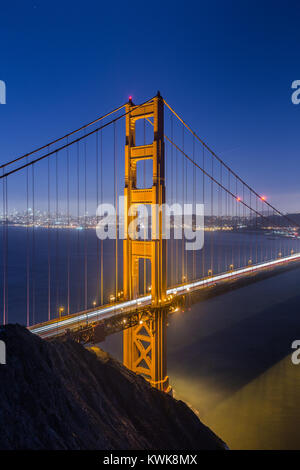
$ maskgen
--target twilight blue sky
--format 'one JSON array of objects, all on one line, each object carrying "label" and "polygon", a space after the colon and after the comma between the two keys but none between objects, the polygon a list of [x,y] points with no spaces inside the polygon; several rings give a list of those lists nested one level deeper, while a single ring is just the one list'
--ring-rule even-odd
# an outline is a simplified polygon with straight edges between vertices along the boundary
[{"label": "twilight blue sky", "polygon": [[124,102],[131,94],[138,103],[154,95],[159,88],[162,94],[212,148],[260,193],[266,194],[269,200],[282,209],[300,212],[300,169],[299,146],[300,105],[296,106],[291,103],[291,82],[300,78],[299,46],[300,42],[300,3],[293,0],[285,1],[212,0],[208,1],[121,1],[107,2],[86,0],[85,2],[67,1],[12,0],[1,5],[0,45],[1,49],[0,78],[7,83],[7,105],[0,105],[0,161],[5,162],[73,129]]}]

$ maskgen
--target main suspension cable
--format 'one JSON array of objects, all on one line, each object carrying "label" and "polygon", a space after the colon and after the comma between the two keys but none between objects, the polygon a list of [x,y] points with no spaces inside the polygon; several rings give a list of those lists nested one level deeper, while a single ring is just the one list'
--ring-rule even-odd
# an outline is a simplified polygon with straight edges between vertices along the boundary
[{"label": "main suspension cable", "polygon": [[206,149],[210,152],[212,156],[218,160],[228,171],[244,185],[257,197],[262,200],[268,206],[281,216],[285,217],[290,222],[295,225],[299,227],[299,224],[294,221],[289,217],[281,212],[281,211],[277,209],[266,200],[263,200],[261,195],[260,195],[250,186],[238,175],[210,148],[188,125],[175,111],[164,99],[164,103],[168,108],[177,118],[189,131]]},{"label": "main suspension cable", "polygon": [[[99,127],[98,127],[90,132],[83,135],[73,140],[58,148],[54,149],[54,150],[43,155],[23,165],[8,172],[4,173],[0,176],[0,180],[23,169],[44,159],[50,156],[55,154],[60,151],[65,149],[70,146],[90,136],[114,123],[118,121],[133,111],[131,109],[125,113]],[[154,99],[152,98],[139,105],[135,106],[135,110],[143,106],[147,103]]]},{"label": "main suspension cable", "polygon": [[4,168],[25,158],[27,158],[32,155],[42,150],[71,136],[77,133],[106,118],[122,109],[124,106],[125,108],[126,103],[117,108],[94,120],[67,134],[48,143],[32,151],[3,164],[0,167],[0,169]]}]

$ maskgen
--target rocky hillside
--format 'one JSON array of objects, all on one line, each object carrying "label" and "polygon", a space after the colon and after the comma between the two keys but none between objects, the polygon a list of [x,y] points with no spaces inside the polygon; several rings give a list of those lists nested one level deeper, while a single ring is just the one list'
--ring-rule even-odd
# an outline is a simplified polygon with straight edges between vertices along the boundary
[{"label": "rocky hillside", "polygon": [[224,445],[197,417],[184,403],[151,388],[143,378],[137,376],[99,349],[91,351],[70,340],[49,342],[42,340],[19,325],[9,325],[0,328],[0,339],[5,341],[7,349],[7,365],[0,365],[0,449],[160,449],[194,450],[199,449],[223,449]]}]

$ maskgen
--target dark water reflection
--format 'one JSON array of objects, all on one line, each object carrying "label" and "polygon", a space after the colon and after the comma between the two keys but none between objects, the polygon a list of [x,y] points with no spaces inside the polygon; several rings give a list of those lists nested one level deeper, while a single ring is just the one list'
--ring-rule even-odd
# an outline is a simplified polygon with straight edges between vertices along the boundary
[{"label": "dark water reflection", "polygon": [[[300,392],[300,366],[296,366],[291,363],[291,344],[294,339],[300,339],[300,297],[298,288],[300,273],[300,267],[231,292],[205,301],[192,307],[191,311],[175,314],[170,318],[168,331],[168,371],[176,397],[184,400],[197,410],[201,419],[226,441],[231,449],[300,449],[300,438],[298,433],[300,418],[299,396]],[[121,358],[121,334],[105,340],[104,348]]]}]

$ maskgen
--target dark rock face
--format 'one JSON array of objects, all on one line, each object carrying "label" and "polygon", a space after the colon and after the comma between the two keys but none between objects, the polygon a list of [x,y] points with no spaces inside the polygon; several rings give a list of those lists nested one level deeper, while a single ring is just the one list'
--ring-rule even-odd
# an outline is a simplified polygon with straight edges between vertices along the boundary
[{"label": "dark rock face", "polygon": [[71,340],[46,342],[19,325],[9,325],[0,328],[0,340],[5,340],[7,351],[7,365],[0,365],[0,449],[104,449],[108,450],[121,449],[195,450],[202,449],[224,449],[224,443],[211,432],[184,403],[154,389],[141,377],[137,376],[99,349],[89,350]]}]

